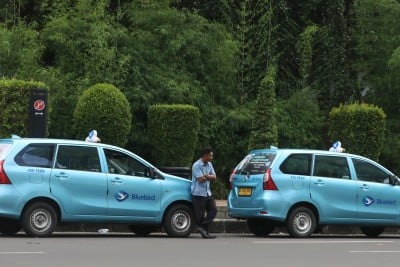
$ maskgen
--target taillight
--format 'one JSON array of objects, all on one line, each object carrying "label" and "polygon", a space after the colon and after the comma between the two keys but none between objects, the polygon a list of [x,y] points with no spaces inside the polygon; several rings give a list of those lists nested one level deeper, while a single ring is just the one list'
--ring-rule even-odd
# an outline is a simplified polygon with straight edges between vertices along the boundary
[{"label": "taillight", "polygon": [[236,174],[236,170],[235,168],[230,176],[229,181],[229,190],[232,190],[232,185],[233,179]]},{"label": "taillight", "polygon": [[271,170],[272,169],[268,168],[264,175],[263,182],[263,190],[278,190],[278,189],[273,180],[271,174]]},{"label": "taillight", "polygon": [[1,162],[0,160],[0,184],[11,184],[11,182],[7,176],[5,172],[3,167],[4,161],[3,159]]}]

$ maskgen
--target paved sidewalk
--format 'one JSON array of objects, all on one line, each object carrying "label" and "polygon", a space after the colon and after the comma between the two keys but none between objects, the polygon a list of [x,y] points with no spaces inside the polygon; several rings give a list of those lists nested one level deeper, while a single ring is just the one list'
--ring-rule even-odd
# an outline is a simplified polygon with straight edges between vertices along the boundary
[{"label": "paved sidewalk", "polygon": [[227,200],[216,200],[216,203],[217,207],[226,207],[227,205]]}]

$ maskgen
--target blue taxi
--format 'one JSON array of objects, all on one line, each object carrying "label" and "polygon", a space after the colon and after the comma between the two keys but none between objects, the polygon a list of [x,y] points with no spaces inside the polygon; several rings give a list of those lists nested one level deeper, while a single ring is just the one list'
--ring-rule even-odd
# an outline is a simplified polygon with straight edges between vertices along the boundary
[{"label": "blue taxi", "polygon": [[377,163],[365,157],[350,154],[315,150],[273,149],[252,150],[235,168],[230,178],[231,190],[228,199],[228,213],[231,217],[247,220],[249,230],[256,235],[265,236],[272,232],[277,225],[286,225],[289,234],[295,237],[307,237],[313,234],[318,226],[325,225],[342,224],[360,226],[362,232],[369,236],[377,236],[381,234],[386,226],[400,226],[400,192],[399,179],[391,172]]},{"label": "blue taxi", "polygon": [[163,173],[149,163],[133,153],[119,147],[103,144],[69,140],[18,138],[0,139],[0,232],[6,235],[12,235],[23,229],[28,236],[50,236],[60,222],[89,223],[119,223],[128,224],[133,232],[139,235],[146,235],[162,226],[168,235],[182,237],[187,236],[191,233],[194,223],[189,180]]}]

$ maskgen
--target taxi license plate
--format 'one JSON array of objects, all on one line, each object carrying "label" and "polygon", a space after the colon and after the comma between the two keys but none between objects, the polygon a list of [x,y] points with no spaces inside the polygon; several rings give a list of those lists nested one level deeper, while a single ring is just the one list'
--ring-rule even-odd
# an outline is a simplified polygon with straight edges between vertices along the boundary
[{"label": "taxi license plate", "polygon": [[242,187],[243,188],[239,188],[239,190],[238,195],[241,196],[251,196],[252,194],[252,188]]}]

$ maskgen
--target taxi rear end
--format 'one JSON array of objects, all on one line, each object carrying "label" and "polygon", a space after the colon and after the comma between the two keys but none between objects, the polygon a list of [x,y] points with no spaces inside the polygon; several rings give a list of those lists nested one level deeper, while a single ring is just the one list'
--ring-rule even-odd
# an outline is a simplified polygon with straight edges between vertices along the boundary
[{"label": "taxi rear end", "polygon": [[17,204],[18,200],[21,196],[14,186],[13,181],[9,174],[11,174],[7,170],[6,158],[15,145],[11,139],[2,139],[0,142],[0,201],[1,205],[0,210],[0,220],[5,219],[2,217],[13,217],[17,218],[18,214],[15,208]]},{"label": "taxi rear end", "polygon": [[282,198],[280,197],[278,188],[272,177],[272,168],[277,157],[278,150],[269,149],[263,150],[255,150],[250,152],[235,168],[230,178],[231,190],[228,199],[228,215],[234,218],[265,218],[283,220],[279,214]]}]

